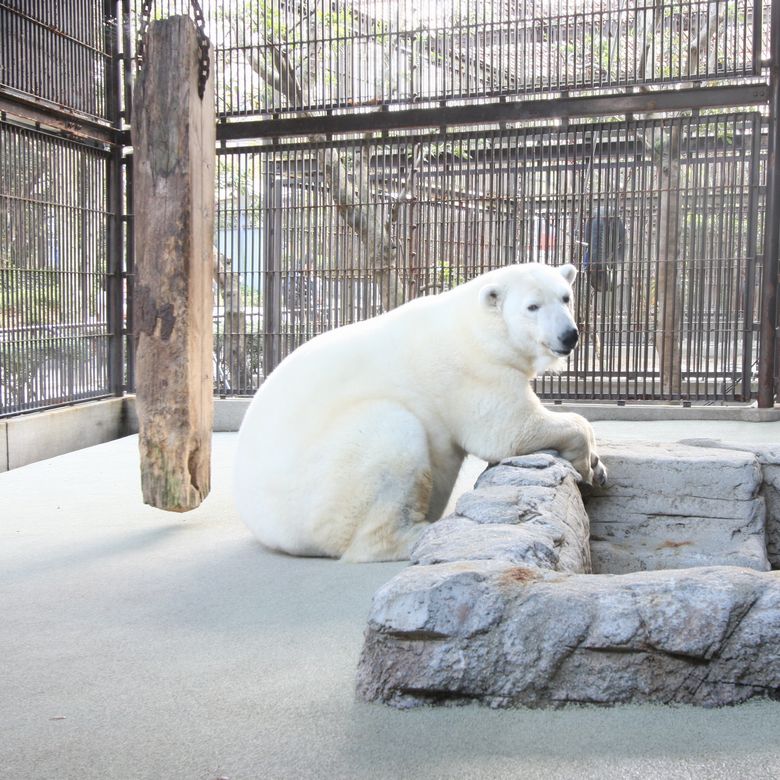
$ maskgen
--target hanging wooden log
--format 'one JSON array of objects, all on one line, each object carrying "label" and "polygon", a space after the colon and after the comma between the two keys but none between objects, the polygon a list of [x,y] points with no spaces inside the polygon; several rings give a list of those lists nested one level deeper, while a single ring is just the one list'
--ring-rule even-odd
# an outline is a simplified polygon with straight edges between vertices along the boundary
[{"label": "hanging wooden log", "polygon": [[215,128],[213,78],[207,80],[202,100],[198,94],[199,59],[201,55],[194,23],[187,17],[177,16],[151,23],[147,34],[144,64],[136,82],[132,118],[135,220],[134,334],[136,341],[136,383],[142,487],[145,504],[172,511],[187,511],[198,506],[210,491],[210,462],[213,409],[213,377],[212,286],[215,155]]}]

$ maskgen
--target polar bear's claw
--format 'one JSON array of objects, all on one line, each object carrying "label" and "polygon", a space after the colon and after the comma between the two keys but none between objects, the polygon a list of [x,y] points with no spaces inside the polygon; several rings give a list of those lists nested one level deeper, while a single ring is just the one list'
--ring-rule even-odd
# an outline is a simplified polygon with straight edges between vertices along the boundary
[{"label": "polar bear's claw", "polygon": [[607,482],[607,470],[597,455],[593,454],[591,458],[593,475],[592,480],[593,485],[600,487],[605,486]]}]

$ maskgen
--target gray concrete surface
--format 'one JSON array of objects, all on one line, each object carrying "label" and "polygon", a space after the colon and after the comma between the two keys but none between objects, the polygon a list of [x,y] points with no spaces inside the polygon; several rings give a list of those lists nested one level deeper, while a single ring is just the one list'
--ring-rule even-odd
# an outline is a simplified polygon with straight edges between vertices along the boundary
[{"label": "gray concrete surface", "polygon": [[[126,778],[130,779],[359,778],[775,778],[780,776],[780,703],[762,702],[719,710],[634,706],[611,709],[575,708],[559,711],[493,711],[475,706],[402,712],[354,701],[354,679],[371,595],[404,564],[347,565],[325,560],[287,558],[264,551],[237,520],[229,494],[229,474],[235,434],[215,435],[213,492],[200,508],[186,516],[170,515],[141,505],[136,438],[129,437],[0,474],[0,776],[11,778]],[[744,424],[725,433],[722,425],[675,424],[674,438],[700,436],[780,441],[778,424]],[[658,438],[669,431],[651,423],[603,424],[613,438]]]}]

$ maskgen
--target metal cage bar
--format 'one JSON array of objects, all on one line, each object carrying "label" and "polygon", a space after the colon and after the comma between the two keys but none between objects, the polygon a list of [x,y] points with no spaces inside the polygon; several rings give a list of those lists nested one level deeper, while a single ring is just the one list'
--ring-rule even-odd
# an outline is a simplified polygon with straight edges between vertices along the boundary
[{"label": "metal cage bar", "polygon": [[[234,281],[221,286],[245,302],[240,306],[218,300],[215,322],[226,349],[220,354],[219,394],[248,393],[290,350],[323,330],[370,316],[412,297],[438,292],[506,262],[575,263],[583,271],[576,296],[583,339],[562,376],[539,379],[537,390],[546,398],[650,399],[660,397],[663,380],[658,352],[659,304],[653,293],[665,237],[658,235],[661,202],[672,194],[681,212],[676,248],[680,295],[666,304],[679,310],[674,352],[683,380],[666,398],[733,401],[751,397],[750,374],[744,363],[756,350],[754,324],[757,211],[762,207],[766,154],[760,113],[739,113],[486,131],[426,133],[386,139],[283,143],[251,150],[221,150],[216,244]],[[680,135],[679,179],[666,183],[660,170],[672,136]],[[228,347],[239,339],[242,350]]]},{"label": "metal cage bar", "polygon": [[109,328],[107,307],[109,206],[108,195],[109,153],[103,149],[0,121],[0,213],[4,215],[0,222],[0,414],[11,414],[109,394],[111,390],[108,363]]},{"label": "metal cage bar", "polygon": [[[215,46],[217,114],[223,118],[393,107],[534,94],[653,87],[759,76],[763,8],[761,0],[677,0],[658,3],[629,3],[619,0],[530,3],[525,0],[444,0],[434,3],[416,3],[409,0],[306,0],[247,3],[231,0],[203,0],[208,34]],[[160,15],[189,13],[189,0],[157,0],[154,11]],[[686,54],[702,37],[714,41],[707,57],[693,60]],[[133,0],[135,15],[140,11],[140,0]]]}]

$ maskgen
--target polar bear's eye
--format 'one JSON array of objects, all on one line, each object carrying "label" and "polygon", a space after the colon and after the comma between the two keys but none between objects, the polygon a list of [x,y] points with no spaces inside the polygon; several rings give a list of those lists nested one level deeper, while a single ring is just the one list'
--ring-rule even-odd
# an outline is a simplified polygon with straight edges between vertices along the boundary
[{"label": "polar bear's eye", "polygon": [[527,307],[529,312],[533,312],[537,311],[540,307],[536,304],[532,304]]},{"label": "polar bear's eye", "polygon": [[568,295],[564,295],[562,299],[562,302],[566,304],[568,304],[570,301],[570,296]]}]

